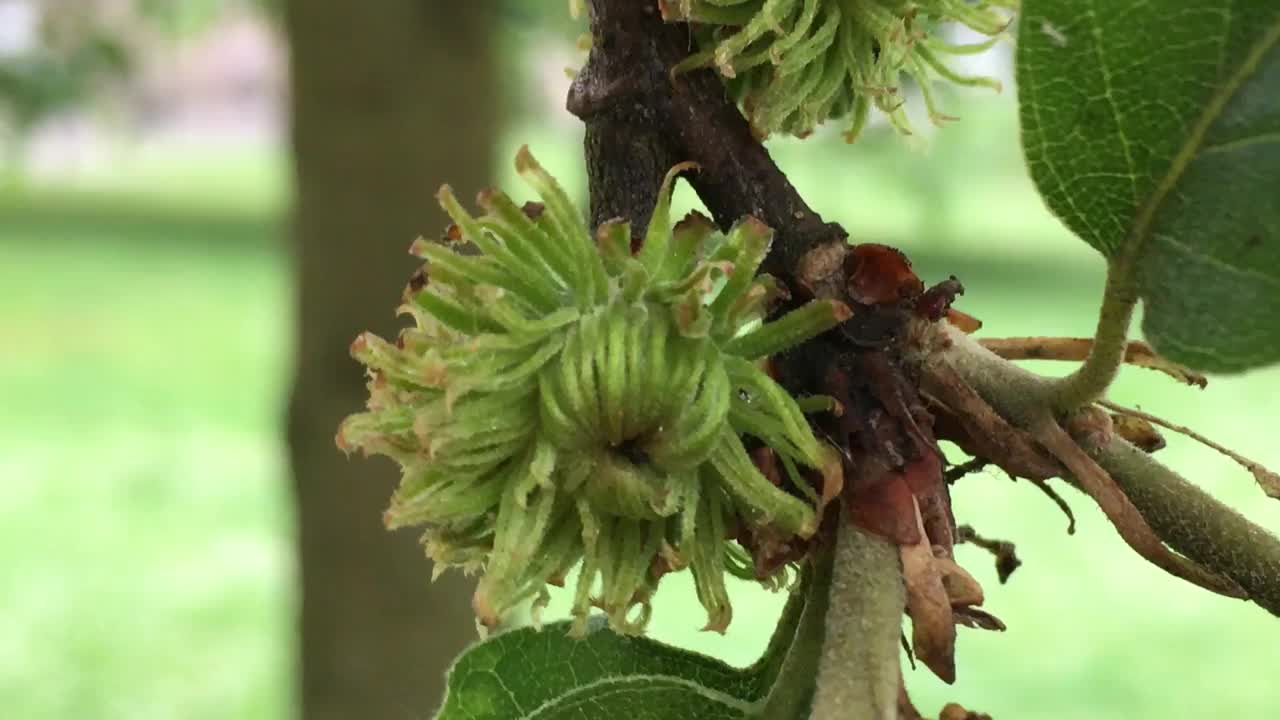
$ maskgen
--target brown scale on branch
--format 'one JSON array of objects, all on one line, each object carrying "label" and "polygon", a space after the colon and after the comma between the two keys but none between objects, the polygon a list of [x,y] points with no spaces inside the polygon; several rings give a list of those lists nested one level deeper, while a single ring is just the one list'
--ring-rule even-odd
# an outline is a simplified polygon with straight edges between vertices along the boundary
[{"label": "brown scale on branch", "polygon": [[951,301],[963,290],[954,279],[927,291],[898,251],[869,243],[853,248],[844,259],[845,302],[854,308],[853,318],[825,337],[780,357],[780,380],[789,387],[813,388],[834,398],[843,411],[841,416],[819,420],[823,433],[845,449],[845,501],[849,516],[858,526],[899,546],[913,632],[912,647],[922,662],[948,683],[954,679],[955,624],[989,629],[1004,629],[997,619],[972,607],[984,601],[980,585],[952,559],[956,530],[948,488],[942,473],[943,458],[933,433],[933,417],[919,393],[919,370],[906,363],[896,347],[908,322],[921,316],[934,319],[946,317]]}]

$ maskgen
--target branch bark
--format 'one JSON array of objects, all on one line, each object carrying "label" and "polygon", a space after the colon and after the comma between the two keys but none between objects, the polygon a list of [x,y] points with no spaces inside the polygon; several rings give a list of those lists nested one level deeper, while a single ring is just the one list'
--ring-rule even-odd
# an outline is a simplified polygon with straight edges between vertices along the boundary
[{"label": "branch bark", "polygon": [[585,149],[591,193],[591,224],[619,217],[631,219],[634,237],[646,226],[665,172],[680,161],[694,161],[702,168],[688,178],[719,226],[726,230],[744,215],[752,215],[774,229],[776,238],[762,270],[783,279],[794,278],[809,250],[838,243],[842,248],[848,234],[837,224],[826,222],[807,205],[771,158],[711,70],[696,70],[672,78],[669,70],[695,49],[684,25],[663,23],[656,3],[631,0],[592,0],[590,7],[594,43],[587,62],[571,86],[566,108],[586,124]]}]

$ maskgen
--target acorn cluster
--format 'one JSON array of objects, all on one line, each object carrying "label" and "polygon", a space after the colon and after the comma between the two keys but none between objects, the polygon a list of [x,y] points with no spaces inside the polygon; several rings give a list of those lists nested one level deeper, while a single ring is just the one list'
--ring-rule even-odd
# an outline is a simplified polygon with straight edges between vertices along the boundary
[{"label": "acorn cluster", "polygon": [[[368,410],[345,419],[337,436],[339,447],[392,457],[404,472],[384,519],[390,528],[421,526],[427,554],[439,565],[483,573],[472,604],[480,620],[491,626],[522,602],[547,603],[547,584],[563,584],[577,567],[572,613],[582,628],[593,605],[602,609],[618,632],[640,632],[648,621],[650,596],[664,574],[688,567],[711,629],[724,630],[731,618],[725,574],[761,579],[748,552],[733,539],[755,530],[774,538],[805,538],[815,533],[821,501],[810,477],[839,477],[839,457],[815,437],[798,402],[764,372],[763,359],[831,328],[848,315],[845,306],[820,300],[765,321],[778,287],[758,272],[773,232],[751,217],[722,234],[699,214],[671,226],[669,202],[678,167],[669,174],[643,238],[633,238],[627,221],[607,222],[593,235],[564,191],[524,148],[515,160],[518,172],[542,200],[522,207],[500,191],[480,194],[481,217],[469,215],[446,185],[437,197],[454,222],[445,243],[418,241],[412,251],[427,262],[399,308],[415,320],[394,342],[365,333],[352,344],[352,355],[369,368]],[[771,452],[776,473],[762,473],[743,443]]]},{"label": "acorn cluster", "polygon": [[[715,67],[724,78],[728,88],[760,135],[782,132],[804,137],[826,120],[850,117],[845,139],[852,141],[861,131],[873,106],[885,114],[901,132],[910,132],[901,89],[904,75],[914,81],[920,90],[932,122],[940,123],[951,118],[939,109],[933,83],[937,77],[960,85],[1001,88],[994,78],[964,76],[947,67],[946,56],[980,53],[993,45],[1011,22],[1008,15],[1000,10],[1016,7],[1016,0],[996,0],[975,3],[968,0],[660,0],[664,19],[692,23],[702,49],[678,68]],[[944,22],[958,22],[991,38],[975,44],[949,44],[932,31]]]}]

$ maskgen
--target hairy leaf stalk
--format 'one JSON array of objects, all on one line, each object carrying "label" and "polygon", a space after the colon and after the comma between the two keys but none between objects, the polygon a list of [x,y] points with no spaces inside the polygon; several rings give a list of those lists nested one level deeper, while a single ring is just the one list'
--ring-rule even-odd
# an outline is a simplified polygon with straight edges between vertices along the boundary
[{"label": "hairy leaf stalk", "polygon": [[1138,298],[1132,260],[1121,259],[1113,262],[1108,270],[1104,296],[1093,344],[1083,364],[1071,374],[1054,384],[1052,395],[1053,406],[1059,413],[1068,413],[1101,399],[1118,375],[1123,364],[1128,346],[1128,333]]},{"label": "hairy leaf stalk", "polygon": [[811,720],[897,720],[900,676],[900,643],[901,619],[906,600],[897,547],[848,523],[841,523],[836,540],[835,559],[822,653],[812,711]]}]

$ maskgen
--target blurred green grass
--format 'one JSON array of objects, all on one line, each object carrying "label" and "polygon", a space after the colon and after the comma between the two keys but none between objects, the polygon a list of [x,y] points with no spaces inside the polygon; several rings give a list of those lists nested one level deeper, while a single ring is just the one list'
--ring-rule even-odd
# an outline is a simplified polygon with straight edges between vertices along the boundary
[{"label": "blurred green grass", "polygon": [[[202,199],[216,194],[199,170],[172,178],[192,195],[185,201],[156,180],[129,186],[13,189],[0,196],[0,323],[6,338],[0,358],[0,685],[3,716],[17,718],[264,718],[285,716],[290,688],[289,507],[277,428],[289,349],[287,270],[271,209],[231,195],[221,207]],[[208,168],[243,174],[250,184],[273,171],[274,160],[260,156],[241,168]]]},{"label": "blurred green grass", "polygon": [[[286,194],[282,158],[262,154],[232,158],[187,154],[155,158],[72,187],[29,185],[0,192],[0,477],[0,705],[14,718],[282,718],[289,712],[292,628],[291,513],[279,426],[290,361],[290,278],[279,220]],[[1087,499],[1064,489],[1081,523],[1073,538],[1053,504],[1025,484],[988,472],[961,481],[955,495],[958,515],[987,535],[1015,540],[1025,564],[1005,587],[997,584],[989,558],[967,547],[960,558],[988,588],[988,608],[1010,625],[1003,635],[961,631],[959,682],[946,688],[922,671],[908,674],[918,705],[934,710],[950,699],[1004,718],[1264,717],[1280,706],[1280,686],[1273,681],[1280,624],[1258,609],[1191,589],[1134,558]],[[906,247],[926,281],[956,274],[969,288],[961,307],[986,321],[985,333],[1088,335],[1101,289],[1102,263],[1045,213],[1018,167],[1011,111],[992,109],[982,132],[948,134],[926,155],[873,139],[850,148],[830,139],[775,144],[773,152],[814,206],[861,238]],[[1280,371],[1214,380],[1206,392],[1180,388],[1144,371],[1127,371],[1114,396],[1186,422],[1262,461],[1280,465],[1267,399],[1280,385]],[[746,664],[762,648],[782,598],[746,586],[735,587],[736,621],[725,636],[697,632],[704,621],[687,585],[677,578],[657,597],[654,632],[659,638]],[[1265,526],[1280,532],[1280,508],[1270,507],[1245,472],[1203,449],[1175,439],[1162,457]],[[501,142],[503,159],[524,141],[581,196],[583,184],[576,139],[545,127],[517,127]],[[503,162],[503,186],[519,189]]]}]

